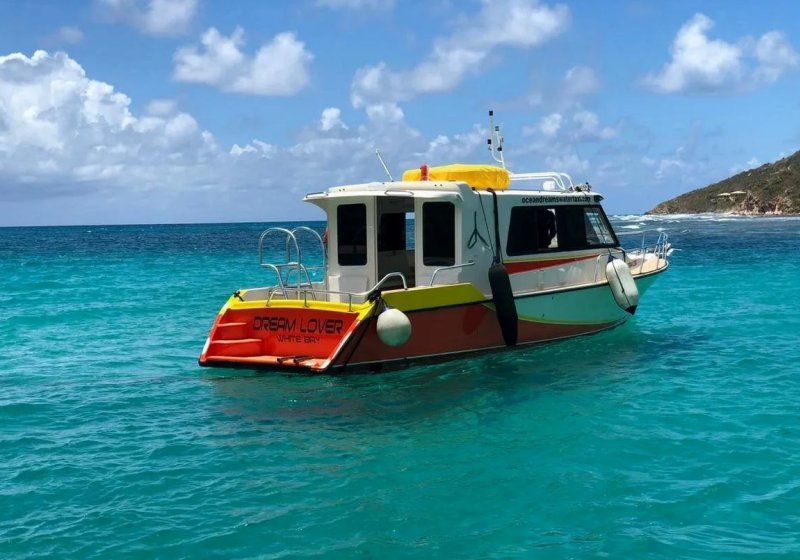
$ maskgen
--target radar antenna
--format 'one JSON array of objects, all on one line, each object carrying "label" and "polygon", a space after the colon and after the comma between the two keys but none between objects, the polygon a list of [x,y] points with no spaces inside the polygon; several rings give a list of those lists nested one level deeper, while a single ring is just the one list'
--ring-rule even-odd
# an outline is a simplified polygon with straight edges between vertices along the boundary
[{"label": "radar antenna", "polygon": [[487,145],[493,159],[505,169],[506,167],[503,150],[504,139],[500,131],[500,127],[494,125],[493,116],[493,110],[489,110],[489,122],[490,128],[489,133],[489,137],[487,141]]}]

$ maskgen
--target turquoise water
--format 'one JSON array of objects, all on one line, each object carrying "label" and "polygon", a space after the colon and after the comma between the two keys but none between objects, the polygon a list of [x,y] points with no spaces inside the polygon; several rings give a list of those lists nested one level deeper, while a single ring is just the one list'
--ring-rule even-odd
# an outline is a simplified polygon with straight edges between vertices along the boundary
[{"label": "turquoise water", "polygon": [[265,284],[254,249],[263,224],[0,229],[0,556],[4,558],[485,558],[665,558],[800,557],[800,219],[628,218],[614,221],[620,234],[663,228],[677,247],[672,266],[647,293],[634,320],[611,332],[521,351],[386,374],[314,377],[200,369],[195,362],[217,310],[235,288]]}]

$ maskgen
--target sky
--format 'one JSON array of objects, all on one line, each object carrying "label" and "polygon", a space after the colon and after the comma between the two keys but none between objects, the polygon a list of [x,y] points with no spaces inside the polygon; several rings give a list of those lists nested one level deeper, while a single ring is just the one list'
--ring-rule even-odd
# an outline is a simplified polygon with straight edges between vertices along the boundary
[{"label": "sky", "polygon": [[293,2],[242,0],[0,0],[0,226],[275,221],[325,218],[319,209],[302,201],[303,195],[338,185],[387,179],[374,151],[379,148],[393,176],[422,164],[491,163],[486,144],[490,108],[503,131],[507,165],[512,172],[563,171],[604,195],[607,213],[638,214],[669,198],[795,153],[800,145],[800,2],[590,0],[559,2],[532,0],[297,0]]}]

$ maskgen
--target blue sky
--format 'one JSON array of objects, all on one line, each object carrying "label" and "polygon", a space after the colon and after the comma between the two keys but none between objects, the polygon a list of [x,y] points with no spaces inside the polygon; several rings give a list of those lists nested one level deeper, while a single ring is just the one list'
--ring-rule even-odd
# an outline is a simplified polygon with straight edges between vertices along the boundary
[{"label": "blue sky", "polygon": [[560,170],[604,193],[609,213],[640,213],[671,197],[800,150],[800,4],[795,2],[674,1],[550,2],[531,0],[300,0],[293,2],[186,0],[41,0],[37,2],[0,1],[0,225],[40,225],[254,221],[323,218],[318,209],[301,202],[302,195],[338,184],[384,179],[374,152],[379,147],[394,175],[423,163],[490,162],[485,145],[488,109],[493,109],[506,137],[506,159],[512,171]]}]

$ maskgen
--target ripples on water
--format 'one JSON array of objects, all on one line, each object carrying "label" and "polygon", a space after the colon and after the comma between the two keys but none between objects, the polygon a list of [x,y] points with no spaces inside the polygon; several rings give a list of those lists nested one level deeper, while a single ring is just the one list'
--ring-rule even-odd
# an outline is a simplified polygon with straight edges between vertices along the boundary
[{"label": "ripples on water", "polygon": [[653,218],[632,215],[617,223],[667,231],[677,248],[672,267],[647,293],[634,321],[614,331],[525,350],[385,374],[312,377],[198,369],[195,361],[216,311],[233,288],[266,283],[256,264],[255,244],[262,224],[0,229],[0,348],[0,549],[2,557],[144,558],[445,557],[669,557],[716,558],[743,555],[800,555],[800,484],[798,264],[795,253],[800,220]]}]

